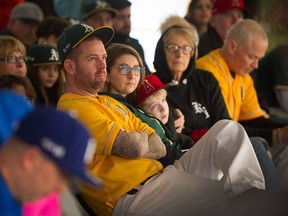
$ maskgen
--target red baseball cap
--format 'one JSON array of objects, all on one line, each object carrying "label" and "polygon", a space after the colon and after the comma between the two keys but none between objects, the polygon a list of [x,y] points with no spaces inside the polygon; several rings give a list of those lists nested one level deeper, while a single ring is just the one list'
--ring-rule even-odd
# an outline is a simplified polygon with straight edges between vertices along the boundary
[{"label": "red baseball cap", "polygon": [[136,105],[138,106],[141,103],[157,91],[169,85],[169,83],[164,85],[157,76],[153,74],[150,74],[146,76],[144,81],[142,85],[140,87],[138,92]]},{"label": "red baseball cap", "polygon": [[250,11],[249,9],[245,8],[243,0],[215,0],[213,5],[212,12],[213,15],[219,13],[224,13],[230,10],[235,9],[240,9],[245,11],[249,13]]}]

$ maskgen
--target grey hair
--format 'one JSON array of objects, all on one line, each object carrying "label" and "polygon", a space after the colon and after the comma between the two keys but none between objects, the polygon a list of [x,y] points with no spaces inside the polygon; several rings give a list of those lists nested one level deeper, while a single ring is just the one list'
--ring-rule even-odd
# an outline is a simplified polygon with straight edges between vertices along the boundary
[{"label": "grey hair", "polygon": [[233,25],[228,31],[224,40],[224,43],[229,40],[233,39],[239,42],[243,43],[247,43],[249,44],[255,36],[259,36],[263,38],[264,40],[268,40],[267,34],[260,24],[259,24],[253,20],[249,19],[245,19],[243,20],[238,22]]},{"label": "grey hair", "polygon": [[160,29],[161,33],[162,33],[168,29],[169,28],[173,26],[177,26],[182,27],[187,29],[191,32],[193,40],[196,46],[198,46],[199,42],[199,35],[195,26],[184,19],[177,15],[172,15],[168,17],[167,17],[165,21],[160,25]]}]

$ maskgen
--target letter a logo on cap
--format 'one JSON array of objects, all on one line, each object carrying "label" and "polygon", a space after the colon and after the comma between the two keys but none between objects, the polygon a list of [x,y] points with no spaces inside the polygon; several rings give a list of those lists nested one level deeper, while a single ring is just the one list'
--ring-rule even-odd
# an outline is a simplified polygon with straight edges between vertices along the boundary
[{"label": "letter a logo on cap", "polygon": [[85,33],[90,32],[92,32],[94,30],[93,27],[90,26],[82,23],[81,22],[81,26],[85,28]]},{"label": "letter a logo on cap", "polygon": [[59,61],[59,57],[58,53],[55,49],[51,49],[50,51],[51,57],[48,59],[51,61]]},{"label": "letter a logo on cap", "polygon": [[146,94],[148,94],[156,89],[155,88],[155,87],[148,82],[148,80],[145,80],[143,84],[146,92]]}]

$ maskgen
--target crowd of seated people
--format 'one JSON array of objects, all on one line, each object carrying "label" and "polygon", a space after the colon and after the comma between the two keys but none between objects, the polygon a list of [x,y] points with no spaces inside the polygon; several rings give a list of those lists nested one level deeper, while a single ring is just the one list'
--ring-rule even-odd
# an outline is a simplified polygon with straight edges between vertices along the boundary
[{"label": "crowd of seated people", "polygon": [[[243,0],[190,0],[185,17],[171,15],[159,25],[161,33],[153,52],[145,55],[154,55],[153,70],[146,65],[143,48],[138,40],[130,36],[132,3],[127,0],[115,0],[51,1],[45,4],[38,1],[19,1],[3,2],[3,19],[0,24],[0,188],[0,208],[4,215],[118,215],[263,215],[288,215],[287,201],[288,193],[288,120],[281,115],[275,117],[267,105],[277,106],[287,113],[285,43],[268,52],[269,40],[266,29],[253,19],[258,8]],[[276,0],[275,5],[284,3],[280,0]]]}]

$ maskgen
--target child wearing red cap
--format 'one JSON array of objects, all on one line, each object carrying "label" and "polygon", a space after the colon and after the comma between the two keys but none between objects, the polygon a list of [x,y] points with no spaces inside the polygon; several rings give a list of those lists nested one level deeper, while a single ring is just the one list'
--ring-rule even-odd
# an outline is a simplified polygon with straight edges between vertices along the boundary
[{"label": "child wearing red cap", "polygon": [[[173,109],[169,109],[169,106],[166,100],[167,92],[164,88],[168,85],[164,85],[157,76],[153,74],[150,75],[146,76],[144,81],[139,90],[138,95],[137,102],[137,106],[144,111],[162,121],[162,123],[167,125],[174,135],[176,135],[178,139],[182,140],[182,138],[187,136],[181,133],[176,133],[174,123],[170,120],[174,118],[169,118],[169,114],[173,114]],[[191,138],[196,142],[209,130],[205,128],[205,129],[194,130],[192,134],[191,133]]]}]

